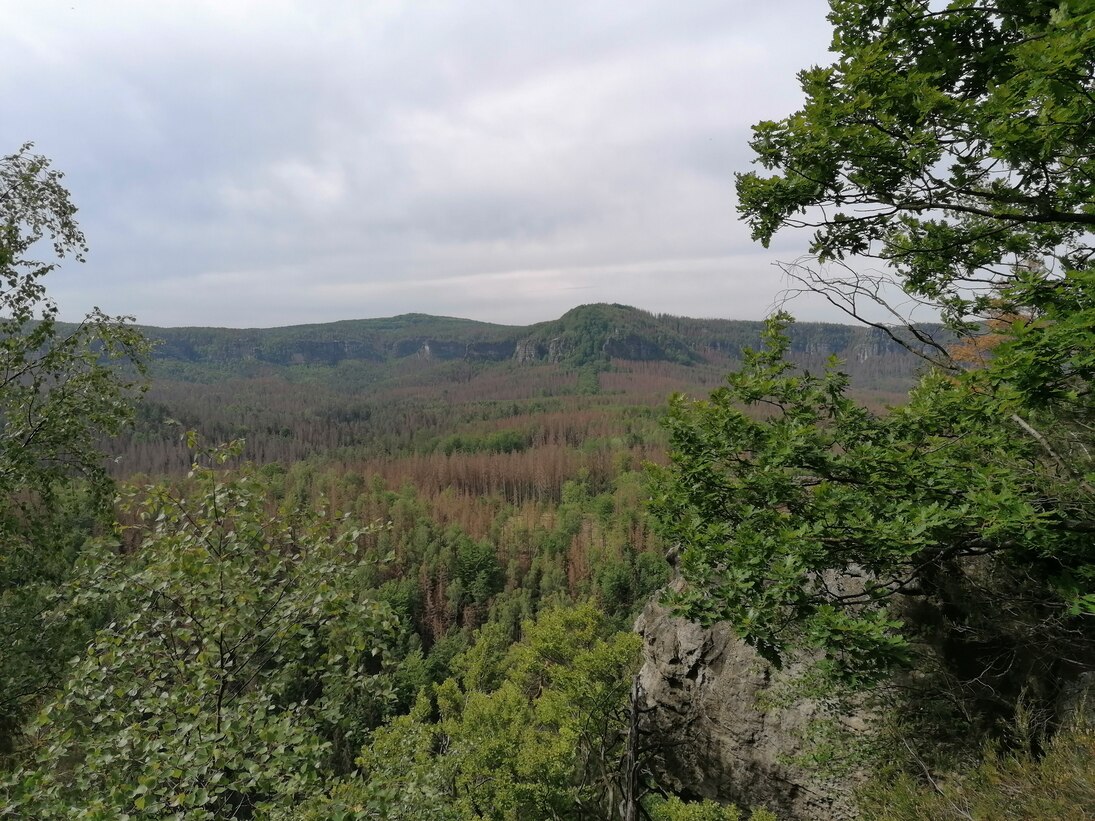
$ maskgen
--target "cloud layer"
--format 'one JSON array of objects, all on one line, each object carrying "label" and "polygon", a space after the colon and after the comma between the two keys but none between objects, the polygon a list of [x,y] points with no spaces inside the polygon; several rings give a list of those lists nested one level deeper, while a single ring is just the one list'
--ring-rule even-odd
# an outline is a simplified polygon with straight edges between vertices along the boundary
[{"label": "cloud layer", "polygon": [[[0,126],[0,152],[7,153],[29,138],[65,172],[93,251],[86,266],[66,265],[51,287],[68,316],[94,305],[153,324],[276,325],[421,311],[517,324],[551,318],[577,304],[608,300],[671,313],[756,319],[768,311],[781,285],[772,261],[797,257],[806,237],[790,237],[769,253],[752,244],[734,212],[733,173],[749,167],[749,125],[785,115],[801,102],[794,74],[807,65],[828,61],[825,6],[815,0],[783,0],[765,4],[728,0],[581,2],[340,2],[7,0],[0,14],[0,84],[6,111]],[[802,303],[803,316],[826,316],[818,307]]]}]

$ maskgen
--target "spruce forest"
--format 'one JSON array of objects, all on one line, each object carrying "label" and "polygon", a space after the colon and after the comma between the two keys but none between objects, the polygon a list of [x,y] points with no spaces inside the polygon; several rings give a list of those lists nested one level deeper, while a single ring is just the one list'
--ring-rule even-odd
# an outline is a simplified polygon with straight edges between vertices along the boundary
[{"label": "spruce forest", "polygon": [[[756,321],[690,318],[598,302],[531,326],[504,325],[422,314],[262,329],[152,327],[95,310],[80,323],[62,322],[49,274],[90,254],[64,176],[28,142],[0,158],[0,816],[21,819],[582,819],[734,821],[1095,818],[1095,480],[1092,378],[1095,373],[1095,5],[1078,0],[1008,2],[832,0],[833,63],[801,72],[802,110],[752,127],[756,170],[737,174],[737,208],[761,247],[786,234],[808,237],[811,257],[784,266],[783,276],[845,311],[847,324],[796,322],[784,310]],[[931,308],[928,323],[901,312],[910,301]]]}]

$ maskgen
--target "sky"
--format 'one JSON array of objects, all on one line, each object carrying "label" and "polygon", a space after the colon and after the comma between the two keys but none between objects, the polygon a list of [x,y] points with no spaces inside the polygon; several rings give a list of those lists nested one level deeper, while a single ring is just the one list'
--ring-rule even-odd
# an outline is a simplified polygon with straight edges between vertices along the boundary
[{"label": "sky", "polygon": [[[608,301],[687,316],[758,319],[770,312],[786,284],[774,262],[794,260],[807,250],[805,234],[779,235],[768,250],[752,242],[735,209],[734,173],[751,169],[750,125],[790,114],[803,102],[795,74],[804,67],[832,62],[824,0],[443,0],[300,0],[0,0],[0,155],[29,140],[63,172],[91,250],[84,265],[69,261],[46,282],[65,319],[74,319],[93,306],[149,324],[261,327],[422,312],[518,325],[552,318],[579,304]],[[803,300],[789,306],[802,319],[840,319],[821,305]]]}]

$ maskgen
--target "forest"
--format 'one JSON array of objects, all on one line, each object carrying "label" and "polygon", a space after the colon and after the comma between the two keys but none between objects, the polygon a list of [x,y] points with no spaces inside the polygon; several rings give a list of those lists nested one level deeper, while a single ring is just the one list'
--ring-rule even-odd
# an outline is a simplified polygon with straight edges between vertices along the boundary
[{"label": "forest", "polygon": [[[1095,682],[1095,426],[1091,390],[1095,359],[1095,157],[1095,8],[1076,2],[973,3],[832,2],[834,64],[802,72],[803,109],[752,130],[758,171],[737,175],[738,211],[764,247],[782,231],[809,235],[812,257],[785,266],[785,274],[848,313],[849,325],[798,323],[781,310],[762,322],[697,319],[596,303],[529,327],[416,314],[270,329],[156,328],[94,310],[81,324],[64,323],[47,287],[55,267],[81,261],[88,248],[62,174],[28,142],[0,160],[0,815],[28,819],[605,819],[671,821],[1095,818],[1095,732],[1087,699]],[[759,701],[728,705],[743,716],[773,716],[794,755],[763,758],[761,718],[697,766],[712,739],[707,697],[758,680]],[[686,635],[734,649],[703,656],[675,679],[656,656],[665,645],[681,666]],[[902,318],[893,293],[933,307],[938,323]]]}]

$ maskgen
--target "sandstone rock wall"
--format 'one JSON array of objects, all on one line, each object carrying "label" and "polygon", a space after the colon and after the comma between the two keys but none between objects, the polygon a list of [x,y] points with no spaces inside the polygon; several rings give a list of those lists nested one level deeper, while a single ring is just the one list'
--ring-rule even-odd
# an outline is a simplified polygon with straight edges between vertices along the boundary
[{"label": "sandstone rock wall", "polygon": [[771,808],[782,819],[854,819],[850,785],[825,778],[788,760],[803,751],[799,733],[816,711],[808,704],[787,708],[765,708],[757,699],[772,686],[774,671],[747,645],[736,638],[725,624],[708,629],[673,615],[653,601],[639,618],[634,629],[644,637],[644,657],[639,679],[646,712],[644,731],[662,750],[661,782],[686,796]]}]

